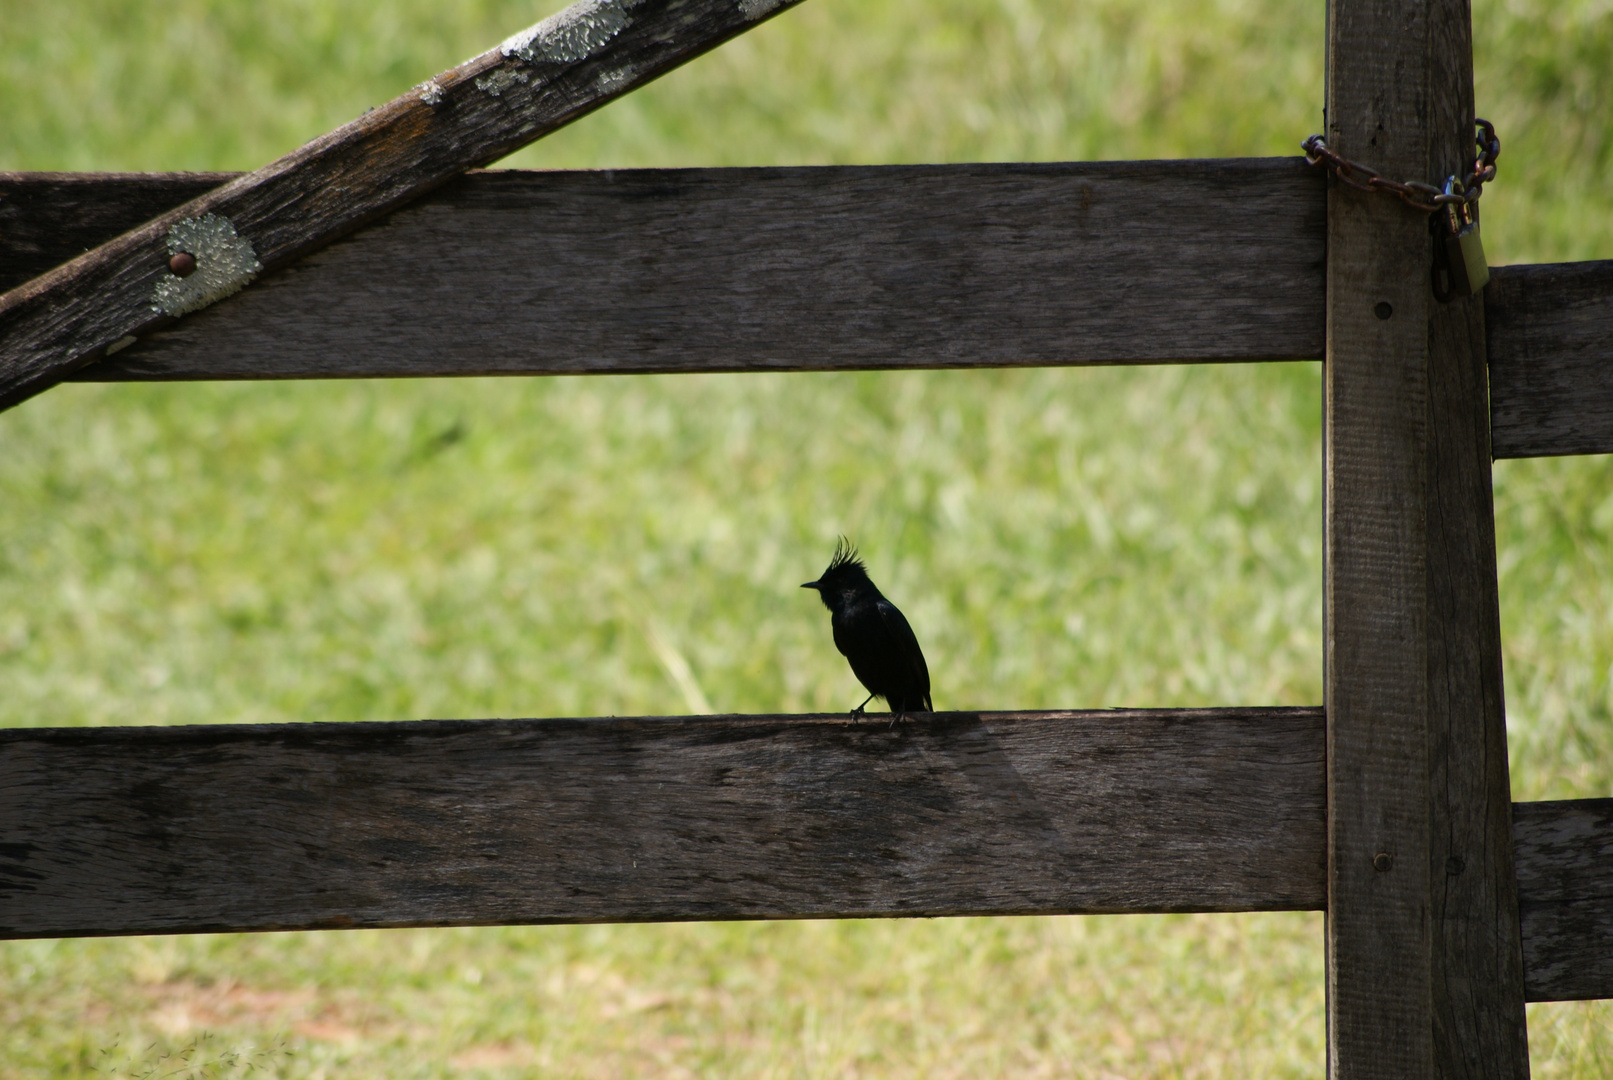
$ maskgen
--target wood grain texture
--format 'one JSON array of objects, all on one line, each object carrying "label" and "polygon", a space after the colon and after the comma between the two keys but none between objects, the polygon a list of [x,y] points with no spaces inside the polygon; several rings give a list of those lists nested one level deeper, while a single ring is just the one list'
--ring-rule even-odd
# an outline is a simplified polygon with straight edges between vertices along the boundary
[{"label": "wood grain texture", "polygon": [[1504,699],[1482,307],[1479,297],[1433,306],[1429,325],[1428,586],[1428,716],[1430,785],[1429,866],[1434,1049],[1437,1075],[1449,1078],[1525,1078],[1529,1075],[1522,954],[1512,844],[1510,785]]},{"label": "wood grain texture", "polygon": [[[9,406],[53,385],[127,336],[143,336],[173,321],[153,303],[159,284],[172,278],[167,269],[169,229],[182,221],[212,214],[228,219],[267,271],[284,266],[441,185],[470,167],[494,161],[680,65],[798,1],[742,4],[731,0],[584,0],[533,28],[544,53],[524,60],[511,41],[436,77],[432,93],[418,87],[253,173],[238,178],[0,296],[0,407]],[[209,271],[209,259],[199,253],[200,275]]]},{"label": "wood grain texture", "polygon": [[[1430,822],[1427,510],[1429,278],[1431,250],[1426,217],[1387,197],[1334,183],[1329,191],[1324,433],[1325,510],[1324,667],[1328,749],[1329,863],[1326,942],[1329,1076],[1337,1080],[1431,1080],[1434,1068],[1430,926]],[[1429,7],[1370,0],[1333,0],[1328,6],[1327,136],[1330,148],[1396,179],[1425,177],[1430,170]]]},{"label": "wood grain texture", "polygon": [[23,937],[336,927],[807,917],[1319,908],[1323,901],[1324,802],[1321,710],[1311,708],[925,714],[890,731],[885,721],[850,722],[842,715],[19,730],[0,731],[0,936]]},{"label": "wood grain texture", "polygon": [[[1191,229],[1164,258],[1133,247],[1125,268],[1085,255],[1081,232],[1064,222],[1072,183],[1114,168],[1108,165],[759,170],[636,170],[593,173],[475,172],[238,296],[71,378],[90,381],[603,371],[725,370],[816,366],[1121,362],[1311,358],[1322,353],[1322,243],[1325,209],[1321,175],[1284,159],[1205,163],[1219,182],[1200,192],[1198,164],[1166,162],[1168,192],[1233,200],[1207,220],[1177,208]],[[1494,268],[1484,302],[1495,458],[1613,452],[1613,261]],[[9,289],[240,174],[0,174],[0,290]],[[855,174],[867,202],[818,221],[786,196],[833,189],[842,174]],[[465,283],[477,320],[445,320],[416,300],[415,280],[445,291]],[[890,191],[908,171],[926,173],[927,191],[950,193],[926,215],[904,216],[910,204]],[[508,262],[513,252],[516,288],[472,288],[488,261]],[[1256,204],[1239,201],[1227,185],[1247,169],[1262,194]],[[1076,234],[1025,252],[1015,241],[1031,229]],[[432,216],[451,216],[478,245],[465,253]],[[968,217],[981,198],[994,199],[995,224]],[[745,217],[725,218],[725,199],[738,187]],[[1057,288],[1053,274],[1076,274],[1088,289]],[[546,235],[528,225],[534,213],[563,228]],[[703,234],[667,228],[684,217],[706,225]],[[432,343],[428,354],[401,355],[403,341]],[[1121,317],[1134,309],[1158,314],[1150,323]],[[663,302],[647,308],[639,298],[659,288]],[[838,332],[848,310],[860,336]],[[749,328],[748,340],[721,332],[737,323]],[[823,246],[811,234],[820,225],[833,234]],[[1230,250],[1233,269],[1224,275],[1217,262]],[[723,324],[696,316],[722,310]],[[1177,288],[1185,266],[1191,291]]]},{"label": "wood grain texture", "polygon": [[240,173],[25,173],[0,171],[0,293],[7,292],[150,220],[238,177]]},{"label": "wood grain texture", "polygon": [[1573,454],[1613,453],[1613,260],[1495,268],[1485,295],[1491,389],[1492,440],[1495,458],[1510,458]]},{"label": "wood grain texture", "polygon": [[[1296,158],[1183,162],[475,173],[234,297],[79,373],[79,379],[265,378],[1047,364],[1320,358],[1325,179]],[[32,232],[47,235],[52,178],[0,177],[26,196]],[[108,202],[126,199],[121,178],[105,185]]]},{"label": "wood grain texture", "polygon": [[[1513,856],[1511,798],[1503,686],[1483,303],[1480,295],[1430,305],[1428,314],[1427,527],[1427,679],[1429,794],[1430,965],[1434,1072],[1443,1080],[1527,1080],[1529,1072],[1523,965]],[[1429,176],[1465,175],[1475,154],[1471,26],[1466,2],[1441,3],[1429,5],[1431,140]]]},{"label": "wood grain texture", "polygon": [[1577,1000],[1613,998],[1613,799],[1515,804],[1513,824],[1528,1000],[1535,1001]]}]

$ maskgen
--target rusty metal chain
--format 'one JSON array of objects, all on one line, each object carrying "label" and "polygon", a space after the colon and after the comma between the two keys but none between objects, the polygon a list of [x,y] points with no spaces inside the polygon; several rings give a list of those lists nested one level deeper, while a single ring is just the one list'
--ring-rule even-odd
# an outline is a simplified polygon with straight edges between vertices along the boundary
[{"label": "rusty metal chain", "polygon": [[1412,181],[1394,181],[1365,166],[1337,155],[1328,148],[1322,135],[1312,135],[1302,144],[1309,164],[1324,165],[1341,181],[1358,189],[1392,194],[1414,208],[1431,213],[1448,206],[1474,203],[1481,197],[1483,184],[1494,179],[1496,172],[1495,161],[1500,151],[1500,142],[1491,123],[1483,119],[1476,119],[1475,124],[1477,130],[1476,143],[1479,153],[1466,177],[1451,177],[1443,187]]}]

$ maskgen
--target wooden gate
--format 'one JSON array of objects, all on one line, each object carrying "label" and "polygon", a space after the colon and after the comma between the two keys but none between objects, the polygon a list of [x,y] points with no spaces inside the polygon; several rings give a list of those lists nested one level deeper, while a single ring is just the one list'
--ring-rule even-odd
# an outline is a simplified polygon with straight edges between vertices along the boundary
[{"label": "wooden gate", "polygon": [[[1382,196],[1334,183],[1300,159],[565,173],[471,172],[791,6],[778,0],[586,0],[261,170],[244,176],[0,174],[0,403],[13,406],[61,381],[295,378],[1324,360],[1325,382],[1325,704],[1318,708],[928,714],[895,734],[824,715],[15,730],[0,732],[0,935],[11,937],[634,920],[1325,909],[1330,1072],[1334,1077],[1526,1077],[1525,1001],[1613,997],[1613,800],[1510,803],[1491,491],[1491,458],[1613,451],[1613,262],[1498,268],[1482,297],[1435,301],[1428,216]],[[1463,0],[1332,0],[1328,25],[1327,143],[1389,176],[1433,179],[1465,171],[1473,133],[1470,23]]]}]

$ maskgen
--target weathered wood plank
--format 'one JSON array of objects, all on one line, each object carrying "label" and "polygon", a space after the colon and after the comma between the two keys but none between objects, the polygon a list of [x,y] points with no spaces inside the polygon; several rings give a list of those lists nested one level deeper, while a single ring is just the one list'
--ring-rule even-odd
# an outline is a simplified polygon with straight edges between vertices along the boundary
[{"label": "weathered wood plank", "polygon": [[0,171],[0,293],[7,292],[158,216],[237,178],[240,173],[25,173]]},{"label": "weathered wood plank", "polygon": [[[474,173],[222,303],[79,373],[79,379],[261,378],[1046,364],[1319,358],[1322,346],[1323,178],[1296,158],[1182,162]],[[49,234],[50,193],[61,178],[11,174],[0,188],[23,193],[33,234]],[[107,201],[136,197],[149,210],[149,184],[123,195],[121,179],[106,183]],[[5,262],[4,218],[0,216],[0,266]],[[84,179],[67,187],[74,206]]]},{"label": "weathered wood plank", "polygon": [[1428,680],[1430,796],[1429,864],[1435,1058],[1441,1078],[1528,1077],[1528,1061],[1523,968],[1511,828],[1510,779],[1507,750],[1482,309],[1478,297],[1433,307],[1430,320],[1428,504]]},{"label": "weathered wood plank", "polygon": [[[1515,875],[1493,504],[1483,297],[1473,296],[1429,305],[1426,486],[1427,713],[1429,784],[1428,859],[1433,1070],[1443,1080],[1527,1080],[1529,1072],[1523,969]],[[1467,174],[1475,155],[1471,26],[1466,0],[1429,5],[1430,127],[1429,177]]]},{"label": "weathered wood plank", "polygon": [[[1263,169],[1259,214],[1223,235],[1221,211],[1256,205],[1237,200],[1205,218],[1179,208],[1190,234],[1154,259],[1133,248],[1123,274],[1071,241],[1068,252],[1001,250],[1001,230],[969,221],[970,200],[992,192],[1017,215],[1014,226],[1057,234],[1068,202],[1059,177],[981,177],[977,172],[1108,168],[1104,166],[931,166],[931,189],[952,186],[941,216],[903,218],[908,202],[876,187],[862,211],[886,241],[861,243],[854,269],[870,291],[843,290],[847,265],[813,257],[813,224],[840,231],[825,247],[841,251],[870,237],[844,215],[817,224],[782,196],[803,186],[791,173],[814,175],[829,188],[842,172],[897,177],[901,167],[840,170],[632,170],[603,173],[474,172],[383,223],[262,281],[246,295],[70,377],[90,381],[709,370],[984,364],[1252,361],[1321,355],[1322,243],[1306,247],[1305,236],[1323,234],[1322,178],[1311,170],[1283,169],[1284,158],[1212,166]],[[1494,458],[1613,452],[1613,261],[1495,267],[1484,299]],[[92,174],[0,173],[0,290],[10,289],[240,174]],[[441,319],[408,292],[409,281],[435,281],[437,291],[463,287],[482,316],[473,324]],[[459,217],[480,246],[462,258],[425,219],[429,211]],[[641,238],[686,214],[711,229],[702,242],[674,232],[653,248]],[[728,177],[745,186],[748,230],[724,218],[720,201]],[[482,266],[514,257],[515,288],[486,291],[476,285]],[[524,236],[504,219],[552,211],[564,231]],[[1074,260],[1085,290],[1057,289],[1043,271],[1066,273]],[[1187,191],[1200,177],[1195,163],[1160,162],[1194,172],[1168,181],[1169,192]],[[765,348],[717,332],[743,318]],[[399,356],[404,342],[430,341],[428,356]],[[1159,315],[1147,323],[1119,317],[1133,305]],[[862,337],[841,331],[838,319],[850,311]],[[638,300],[659,287],[663,303],[648,309]],[[589,353],[558,351],[565,342],[587,342]],[[764,258],[768,241],[781,244],[779,260]],[[944,238],[921,251],[917,233]],[[1228,273],[1216,259],[1223,250],[1235,254]],[[728,323],[694,317],[723,310]],[[587,212],[556,205],[574,197]],[[1185,266],[1191,291],[1176,288]],[[549,297],[548,307],[516,301]]]},{"label": "weathered wood plank", "polygon": [[[487,164],[636,88],[798,2],[794,0],[580,0],[570,8],[251,174],[236,179],[0,296],[0,408],[48,388],[128,337],[143,336],[250,283],[261,271],[280,268],[412,200],[475,165]],[[184,280],[169,273],[168,260],[175,247],[196,255],[197,271]]]},{"label": "weathered wood plank", "polygon": [[[1324,368],[1324,687],[1327,721],[1329,856],[1326,944],[1329,1076],[1335,1080],[1433,1080],[1434,1066],[1430,924],[1430,786],[1428,694],[1427,462],[1430,240],[1426,218],[1385,195],[1360,191],[1331,183],[1328,208],[1327,341]],[[1331,149],[1397,179],[1430,175],[1429,45],[1431,5],[1335,0],[1328,5],[1326,136]]]},{"label": "weathered wood plank", "polygon": [[1528,1001],[1545,1001],[1613,998],[1613,798],[1554,802],[1520,803],[1513,806],[1513,825]]},{"label": "weathered wood plank", "polygon": [[1485,296],[1492,403],[1492,442],[1497,459],[1570,454],[1613,453],[1613,260],[1495,268]]},{"label": "weathered wood plank", "polygon": [[[1323,722],[1319,709],[1231,709],[934,715],[894,730],[837,716],[669,718],[20,730],[0,731],[0,937],[575,921],[1318,908],[1324,891]],[[1530,1001],[1613,997],[1613,799],[1514,805],[1516,856]]]},{"label": "weathered wood plank", "polygon": [[0,937],[418,925],[1058,912],[1313,909],[1323,904],[1324,825],[1322,715],[1319,708],[927,714],[891,729],[881,718],[854,724],[841,715],[20,730],[0,731]]}]

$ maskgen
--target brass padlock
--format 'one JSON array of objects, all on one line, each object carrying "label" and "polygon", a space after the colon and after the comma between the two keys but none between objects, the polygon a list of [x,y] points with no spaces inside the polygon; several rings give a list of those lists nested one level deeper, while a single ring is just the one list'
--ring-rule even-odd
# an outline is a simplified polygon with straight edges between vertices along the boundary
[{"label": "brass padlock", "polygon": [[[1451,295],[1470,296],[1481,290],[1489,281],[1489,272],[1482,245],[1477,202],[1446,204],[1448,230],[1444,239]],[[1454,184],[1447,183],[1447,190],[1454,188]]]}]

